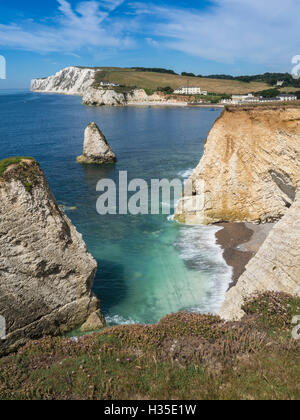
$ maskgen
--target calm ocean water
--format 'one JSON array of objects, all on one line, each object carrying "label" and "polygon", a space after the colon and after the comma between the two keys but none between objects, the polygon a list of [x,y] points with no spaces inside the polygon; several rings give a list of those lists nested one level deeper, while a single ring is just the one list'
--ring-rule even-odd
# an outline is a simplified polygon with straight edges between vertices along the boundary
[{"label": "calm ocean water", "polygon": [[[152,216],[99,216],[96,211],[96,202],[99,195],[96,191],[96,184],[102,178],[110,178],[117,181],[120,170],[127,170],[129,179],[142,178],[148,181],[153,178],[186,178],[199,161],[202,154],[205,139],[214,121],[220,114],[221,110],[173,108],[91,108],[81,106],[81,98],[16,91],[10,92],[0,91],[0,158],[18,155],[33,156],[39,161],[48,179],[57,201],[69,208],[77,208],[66,212],[83,236],[90,251],[100,264],[93,289],[101,299],[102,309],[110,324],[141,322],[146,323],[156,322],[166,314],[186,309],[204,312],[216,312],[222,303],[231,275],[231,269],[224,263],[221,250],[215,243],[216,227],[182,226],[169,220],[166,215]],[[82,153],[84,127],[94,120],[104,132],[119,160],[117,166],[84,167],[76,163],[76,157]]]}]

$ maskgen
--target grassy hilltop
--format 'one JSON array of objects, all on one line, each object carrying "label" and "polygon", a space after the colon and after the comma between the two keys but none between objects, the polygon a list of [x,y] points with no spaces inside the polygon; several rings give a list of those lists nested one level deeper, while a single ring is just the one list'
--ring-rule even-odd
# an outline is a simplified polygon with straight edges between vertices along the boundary
[{"label": "grassy hilltop", "polygon": [[119,68],[99,68],[95,82],[99,83],[102,79],[113,83],[117,83],[124,86],[156,90],[157,88],[169,86],[174,89],[188,84],[191,86],[199,86],[203,90],[210,92],[222,94],[241,94],[253,92],[257,92],[271,88],[267,83],[253,81],[249,83],[235,80],[229,80],[215,79],[200,77],[183,76],[175,74],[152,72],[154,71],[140,71],[135,69]]}]

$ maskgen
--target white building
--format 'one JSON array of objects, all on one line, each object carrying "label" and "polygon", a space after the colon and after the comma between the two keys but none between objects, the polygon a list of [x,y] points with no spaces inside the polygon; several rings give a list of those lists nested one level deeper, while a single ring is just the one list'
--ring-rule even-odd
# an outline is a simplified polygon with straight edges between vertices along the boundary
[{"label": "white building", "polygon": [[246,95],[234,95],[233,94],[232,99],[225,99],[221,102],[225,104],[227,104],[225,103],[236,105],[244,103],[255,103],[260,102],[260,98],[253,95],[253,94],[250,94]]},{"label": "white building", "polygon": [[208,92],[206,91],[201,91],[201,88],[199,87],[180,87],[174,91],[175,94],[179,94],[194,95],[202,95],[207,96]]},{"label": "white building", "polygon": [[290,101],[296,101],[298,97],[294,94],[281,94],[276,97],[272,98],[265,98],[261,96],[257,97],[252,94],[247,94],[249,95],[234,95],[233,94],[232,99],[226,99],[222,100],[222,104],[227,104],[238,105],[256,103],[267,103],[285,101],[285,102]]},{"label": "white building", "polygon": [[118,87],[121,85],[114,83],[113,83],[106,81],[101,81],[100,84],[100,86],[105,87]]},{"label": "white building", "polygon": [[278,95],[277,99],[281,101],[296,101],[298,99],[297,96],[291,93],[292,94],[282,94]]}]

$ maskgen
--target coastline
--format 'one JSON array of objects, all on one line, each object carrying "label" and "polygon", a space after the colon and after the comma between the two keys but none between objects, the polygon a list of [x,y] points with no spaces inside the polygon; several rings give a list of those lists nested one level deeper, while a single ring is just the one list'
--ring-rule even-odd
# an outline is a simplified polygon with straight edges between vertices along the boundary
[{"label": "coastline", "polygon": [[274,226],[274,223],[262,224],[259,225],[251,223],[221,223],[215,225],[223,228],[216,233],[217,244],[221,246],[223,250],[223,256],[227,264],[233,268],[233,277],[229,289],[235,286],[239,278],[244,272],[249,261],[254,257]]},{"label": "coastline", "polygon": [[[202,108],[219,108],[221,109],[225,107],[225,105],[219,104],[207,104],[209,103],[201,104],[195,104],[182,101],[175,102],[161,101],[144,101],[142,102],[128,102],[124,104],[106,105],[97,105],[99,106],[104,106],[125,107],[130,106],[134,107],[138,106],[143,107],[164,107],[168,106],[173,107],[179,107]],[[35,93],[56,95],[74,96],[78,96],[82,97],[82,93],[66,92],[67,91],[62,92],[54,91],[38,90],[34,90],[30,89],[30,92]],[[82,103],[84,105],[91,106],[86,104]]]}]

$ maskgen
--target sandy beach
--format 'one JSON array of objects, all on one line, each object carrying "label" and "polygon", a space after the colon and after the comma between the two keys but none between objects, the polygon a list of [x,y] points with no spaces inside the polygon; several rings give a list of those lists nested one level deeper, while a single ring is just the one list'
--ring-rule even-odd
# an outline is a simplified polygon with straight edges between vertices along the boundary
[{"label": "sandy beach", "polygon": [[274,225],[275,224],[263,224],[259,225],[250,223],[223,223],[217,225],[224,228],[216,233],[217,243],[223,248],[224,252],[223,251],[224,258],[227,264],[233,267],[233,278],[230,287],[232,287],[236,284],[238,279],[243,273],[248,263],[257,252],[267,237]]}]

